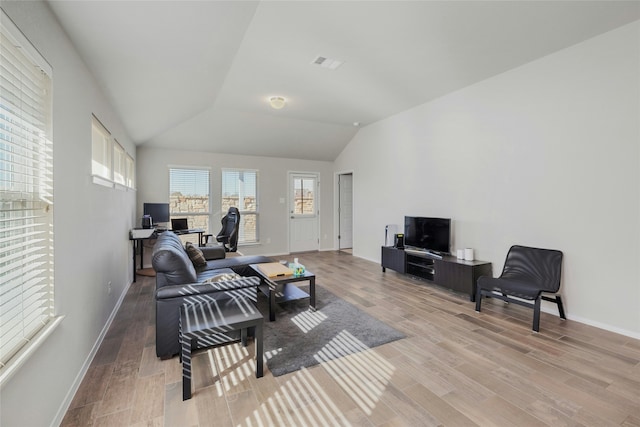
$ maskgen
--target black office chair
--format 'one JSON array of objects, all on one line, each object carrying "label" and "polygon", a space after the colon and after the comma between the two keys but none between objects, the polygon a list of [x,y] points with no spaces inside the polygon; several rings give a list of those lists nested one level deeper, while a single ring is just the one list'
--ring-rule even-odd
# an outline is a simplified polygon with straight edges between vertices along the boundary
[{"label": "black office chair", "polygon": [[[506,302],[510,302],[534,309],[533,325],[532,329],[539,333],[540,310],[541,300],[557,303],[560,319],[566,319],[561,298],[557,293],[560,287],[563,252],[556,250],[543,249],[514,245],[510,249],[507,255],[502,273],[499,278],[482,276],[477,280],[476,301],[476,311],[480,313],[482,296],[497,298]],[[542,294],[557,294],[551,297]],[[522,300],[535,301],[531,303]]]},{"label": "black office chair", "polygon": [[236,207],[230,207],[227,214],[221,219],[222,228],[216,237],[217,241],[223,244],[226,252],[236,252],[237,250],[238,234],[240,222],[240,213]]}]

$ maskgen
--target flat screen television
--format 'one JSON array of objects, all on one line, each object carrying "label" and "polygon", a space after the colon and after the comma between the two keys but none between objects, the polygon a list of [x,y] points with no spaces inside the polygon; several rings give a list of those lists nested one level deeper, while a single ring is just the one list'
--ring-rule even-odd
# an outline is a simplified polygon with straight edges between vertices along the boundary
[{"label": "flat screen television", "polygon": [[407,247],[422,249],[442,254],[448,254],[450,250],[450,240],[451,232],[450,228],[451,220],[446,218],[437,218],[423,217],[405,216],[404,238],[404,242]]},{"label": "flat screen television", "polygon": [[143,208],[143,214],[151,216],[152,221],[154,225],[161,223],[168,223],[170,220],[170,209],[168,203],[144,203]]}]

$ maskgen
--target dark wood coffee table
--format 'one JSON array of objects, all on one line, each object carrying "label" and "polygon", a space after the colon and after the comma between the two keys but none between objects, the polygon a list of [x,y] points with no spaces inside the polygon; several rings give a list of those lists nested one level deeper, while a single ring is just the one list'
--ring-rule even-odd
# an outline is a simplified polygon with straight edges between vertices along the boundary
[{"label": "dark wood coffee table", "polygon": [[[315,279],[315,275],[309,271],[305,271],[304,275],[298,276],[290,275],[269,278],[261,271],[258,264],[251,264],[250,267],[261,277],[261,284],[257,287],[269,298],[269,321],[275,321],[276,304],[291,301],[309,298],[310,302],[310,310],[316,311]],[[309,293],[305,292],[292,283],[310,281]]]}]

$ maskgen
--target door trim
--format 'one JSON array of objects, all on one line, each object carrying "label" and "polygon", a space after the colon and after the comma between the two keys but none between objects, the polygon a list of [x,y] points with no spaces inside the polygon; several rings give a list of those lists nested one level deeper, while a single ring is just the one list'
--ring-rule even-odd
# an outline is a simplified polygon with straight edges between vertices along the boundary
[{"label": "door trim", "polygon": [[316,235],[317,239],[315,247],[312,251],[319,251],[321,246],[320,244],[321,208],[321,199],[320,195],[321,191],[321,176],[320,172],[304,171],[287,171],[287,204],[286,208],[287,222],[287,252],[291,254],[291,214],[290,210],[292,203],[292,190],[291,186],[292,182],[292,177],[296,175],[305,175],[314,177],[316,181],[315,197],[316,197],[315,203],[317,224],[316,225]]},{"label": "door trim", "polygon": [[[340,224],[340,219],[339,206],[340,202],[339,197],[340,197],[339,190],[339,175],[352,175],[352,202],[355,194],[355,181],[353,178],[356,175],[352,169],[339,171],[334,172],[334,189],[333,194],[334,206],[335,208],[333,214],[334,221],[333,245],[334,250],[339,250],[340,244],[338,237]],[[354,246],[353,235],[354,235],[353,231],[355,227],[355,203],[352,203],[352,219],[354,225],[352,225],[352,247]]]}]

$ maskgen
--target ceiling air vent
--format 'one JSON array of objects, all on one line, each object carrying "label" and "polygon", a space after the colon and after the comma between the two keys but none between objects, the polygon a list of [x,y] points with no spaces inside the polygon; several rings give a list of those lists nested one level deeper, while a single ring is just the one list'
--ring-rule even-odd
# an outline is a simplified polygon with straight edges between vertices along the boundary
[{"label": "ceiling air vent", "polygon": [[343,64],[344,61],[333,59],[318,55],[311,63],[318,66],[332,70],[336,69]]}]

